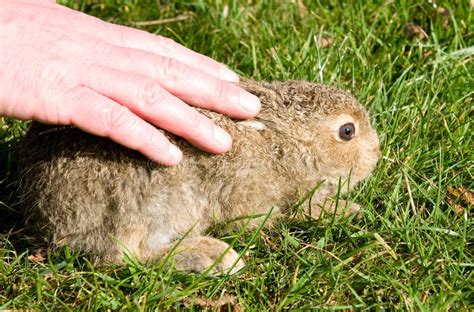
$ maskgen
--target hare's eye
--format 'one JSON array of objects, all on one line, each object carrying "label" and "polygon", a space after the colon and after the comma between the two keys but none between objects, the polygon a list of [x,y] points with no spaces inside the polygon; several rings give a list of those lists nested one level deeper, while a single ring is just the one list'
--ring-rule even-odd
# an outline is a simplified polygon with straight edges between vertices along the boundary
[{"label": "hare's eye", "polygon": [[353,123],[347,123],[343,125],[342,125],[339,130],[339,136],[342,140],[347,141],[351,140],[354,137],[355,133],[355,127]]}]

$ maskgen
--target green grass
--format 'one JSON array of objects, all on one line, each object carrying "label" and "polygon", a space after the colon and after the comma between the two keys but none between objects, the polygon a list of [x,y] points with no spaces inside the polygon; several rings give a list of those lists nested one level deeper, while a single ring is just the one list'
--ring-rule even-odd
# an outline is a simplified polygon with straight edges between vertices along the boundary
[{"label": "green grass", "polygon": [[[251,6],[245,1],[163,1],[159,7],[156,1],[69,1],[62,2],[108,21],[133,26],[136,21],[164,19],[192,11],[192,19],[143,29],[167,36],[193,49],[222,61],[243,75],[260,79],[301,79],[332,84],[352,91],[368,108],[381,139],[383,157],[372,177],[351,194],[365,209],[361,220],[334,219],[327,221],[280,222],[274,229],[223,237],[239,251],[245,251],[246,269],[238,275],[218,278],[195,275],[184,275],[164,269],[160,264],[144,266],[130,260],[125,266],[94,267],[81,255],[64,249],[40,263],[30,260],[18,215],[9,208],[13,191],[7,184],[15,179],[16,146],[26,128],[23,122],[0,119],[0,169],[1,173],[0,204],[2,211],[0,248],[0,308],[67,309],[218,309],[224,303],[244,310],[317,309],[452,310],[474,310],[474,250],[473,205],[447,190],[474,190],[473,116],[474,96],[474,12],[469,1],[436,1],[437,8],[428,1],[305,1],[305,7],[298,10],[297,1],[255,1]],[[414,23],[422,27],[429,37],[423,39],[411,38],[403,31],[406,23]],[[334,42],[328,47],[317,46],[320,37],[329,38]],[[449,15],[439,14],[438,7],[448,8]]]}]

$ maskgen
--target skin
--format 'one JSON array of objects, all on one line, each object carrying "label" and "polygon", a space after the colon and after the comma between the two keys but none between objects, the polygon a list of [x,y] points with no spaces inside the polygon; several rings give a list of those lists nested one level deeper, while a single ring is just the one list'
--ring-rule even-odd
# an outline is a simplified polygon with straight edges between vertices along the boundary
[{"label": "skin", "polygon": [[2,0],[0,4],[0,115],[26,120],[32,119],[46,124],[73,125],[91,134],[107,137],[124,146],[138,151],[152,160],[165,165],[175,165],[182,160],[182,152],[168,140],[160,129],[176,134],[204,151],[222,154],[230,149],[232,140],[229,134],[189,105],[212,110],[236,118],[244,119],[256,116],[261,108],[259,98],[238,87],[239,77],[224,65],[188,49],[166,38],[138,30],[108,23],[62,6],[48,0],[26,0],[20,1]]}]

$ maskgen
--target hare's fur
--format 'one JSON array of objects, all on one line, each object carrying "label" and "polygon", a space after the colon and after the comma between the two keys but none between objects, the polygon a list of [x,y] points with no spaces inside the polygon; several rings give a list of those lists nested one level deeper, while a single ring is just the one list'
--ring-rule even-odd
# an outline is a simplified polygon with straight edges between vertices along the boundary
[{"label": "hare's fur", "polygon": [[[20,167],[22,171],[21,188],[28,226],[36,230],[49,245],[56,246],[66,244],[71,247],[93,253],[100,259],[119,262],[125,248],[144,261],[160,258],[172,249],[178,252],[174,262],[179,269],[202,272],[219,259],[215,272],[229,269],[238,258],[238,254],[231,249],[224,255],[229,246],[223,242],[203,235],[204,231],[215,223],[255,214],[266,214],[272,207],[274,216],[282,214],[306,192],[323,181],[312,198],[311,215],[318,218],[322,206],[331,207],[335,204],[325,204],[337,192],[341,182],[346,183],[342,190],[350,189],[371,173],[380,156],[379,141],[370,124],[367,112],[351,95],[333,87],[299,81],[265,83],[243,80],[240,85],[261,98],[262,110],[257,118],[247,121],[236,121],[218,114],[202,110],[200,111],[230,133],[234,140],[232,151],[222,155],[212,155],[201,151],[182,140],[170,137],[184,152],[183,162],[175,167],[163,167],[150,162],[136,152],[124,148],[106,139],[88,135],[73,127],[54,127],[33,123],[24,141]],[[338,138],[338,128],[347,121],[356,124],[356,136],[349,142]],[[358,211],[358,205],[349,203],[349,211]],[[239,259],[233,270],[240,269],[244,263]],[[249,225],[257,224],[262,221],[256,218]],[[178,247],[173,244],[182,239]]]}]

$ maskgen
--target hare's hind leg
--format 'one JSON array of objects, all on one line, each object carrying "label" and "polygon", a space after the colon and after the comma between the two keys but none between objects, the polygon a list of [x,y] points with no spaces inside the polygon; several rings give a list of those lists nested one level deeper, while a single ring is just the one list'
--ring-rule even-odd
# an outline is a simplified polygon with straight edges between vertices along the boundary
[{"label": "hare's hind leg", "polygon": [[175,243],[171,243],[171,239],[162,235],[159,238],[147,236],[143,228],[137,227],[133,230],[123,232],[117,242],[120,251],[117,257],[123,257],[125,251],[137,256],[139,260],[145,262],[160,259],[169,256],[170,263],[178,270],[189,272],[204,272],[209,270],[209,274],[215,275],[224,274],[233,274],[244,267],[244,261],[239,258],[239,254],[226,243],[220,240],[210,237],[204,236],[200,236],[185,238]]},{"label": "hare's hind leg", "polygon": [[209,270],[209,274],[213,275],[228,274],[233,274],[244,268],[244,261],[239,258],[239,254],[226,243],[220,240],[211,237],[199,236],[198,237],[186,238],[174,244],[168,244],[159,248],[158,257],[163,257],[167,255],[171,252],[170,260],[177,270],[189,272],[204,272]]}]

